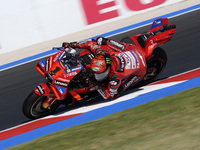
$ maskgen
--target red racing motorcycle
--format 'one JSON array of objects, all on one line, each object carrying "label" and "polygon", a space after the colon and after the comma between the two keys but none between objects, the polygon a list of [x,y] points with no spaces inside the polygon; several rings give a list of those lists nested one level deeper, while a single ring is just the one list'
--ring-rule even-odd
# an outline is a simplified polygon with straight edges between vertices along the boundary
[{"label": "red racing motorcycle", "polygon": [[[45,79],[46,77],[46,82],[42,83],[35,88],[27,97],[24,102],[22,109],[25,116],[31,119],[35,119],[46,116],[55,111],[59,106],[63,104],[67,106],[76,104],[80,101],[88,101],[96,98],[99,94],[95,86],[97,83],[91,70],[90,69],[90,63],[94,56],[89,50],[85,50],[79,53],[78,54],[76,50],[69,47],[70,48],[56,48],[59,52],[51,56],[46,59],[41,59],[36,66],[36,68]],[[121,41],[128,44],[134,44],[143,51],[144,51],[147,65],[147,72],[145,76],[136,84],[142,85],[147,84],[151,82],[162,72],[166,65],[167,61],[167,56],[165,51],[161,48],[159,46],[165,43],[171,39],[176,31],[176,26],[168,24],[168,18],[159,18],[154,21],[150,28],[148,32],[141,34],[136,35],[122,39]],[[132,76],[126,78],[127,82],[124,91],[131,86],[136,86],[133,84]]]}]

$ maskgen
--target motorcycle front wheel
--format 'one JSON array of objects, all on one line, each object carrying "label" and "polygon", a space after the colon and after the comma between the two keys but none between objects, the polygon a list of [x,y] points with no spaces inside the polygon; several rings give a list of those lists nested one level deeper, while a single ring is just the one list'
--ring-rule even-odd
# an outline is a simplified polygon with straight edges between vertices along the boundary
[{"label": "motorcycle front wheel", "polygon": [[28,118],[33,119],[37,119],[48,115],[57,108],[61,104],[56,103],[52,105],[55,105],[50,109],[46,108],[46,110],[43,106],[43,103],[47,97],[45,96],[37,95],[33,90],[27,97],[24,102],[22,108],[23,114]]}]

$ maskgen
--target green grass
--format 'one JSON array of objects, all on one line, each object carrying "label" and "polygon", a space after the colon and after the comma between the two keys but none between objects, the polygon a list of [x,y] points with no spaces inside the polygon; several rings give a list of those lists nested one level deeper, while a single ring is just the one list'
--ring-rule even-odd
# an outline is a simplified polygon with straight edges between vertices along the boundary
[{"label": "green grass", "polygon": [[200,150],[200,87],[196,87],[196,88],[173,95],[162,99],[156,100],[146,104],[123,111],[91,122],[69,128],[56,133],[51,134],[35,140],[31,142],[10,148],[14,150],[38,150],[42,149],[55,150],[63,149],[70,150],[94,150],[98,149],[109,150]]}]

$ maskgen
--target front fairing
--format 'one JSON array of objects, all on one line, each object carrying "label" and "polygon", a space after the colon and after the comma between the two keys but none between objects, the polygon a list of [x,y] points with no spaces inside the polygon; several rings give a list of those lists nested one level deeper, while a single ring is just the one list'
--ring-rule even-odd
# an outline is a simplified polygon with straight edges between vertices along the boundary
[{"label": "front fairing", "polygon": [[75,76],[81,71],[83,67],[79,61],[78,59],[78,55],[74,49],[64,49],[54,55],[49,57],[50,58],[40,60],[36,67],[39,72],[47,79],[50,84],[52,90],[55,94],[58,99],[60,100],[65,98],[67,94],[68,85],[69,85],[71,79]]}]

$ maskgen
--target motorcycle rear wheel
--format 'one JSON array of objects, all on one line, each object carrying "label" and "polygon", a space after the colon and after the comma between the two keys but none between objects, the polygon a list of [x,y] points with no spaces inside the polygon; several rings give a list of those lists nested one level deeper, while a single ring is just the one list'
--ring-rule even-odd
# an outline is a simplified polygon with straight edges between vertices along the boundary
[{"label": "motorcycle rear wheel", "polygon": [[52,107],[52,109],[47,109],[49,108],[45,109],[42,105],[43,105],[43,103],[47,97],[45,96],[43,96],[37,95],[33,90],[27,97],[24,102],[23,105],[22,110],[24,115],[28,118],[33,119],[37,119],[48,115],[57,108],[61,104],[59,104],[56,106]]},{"label": "motorcycle rear wheel", "polygon": [[167,62],[167,55],[166,53],[162,48],[158,47],[154,49],[152,56],[147,62],[147,72],[145,76],[142,81],[141,80],[140,87],[142,84],[142,86],[150,83],[156,79],[163,71],[166,66]]}]

